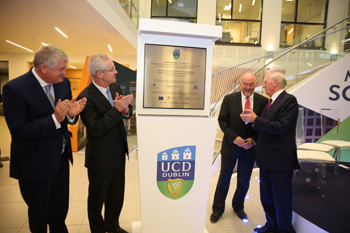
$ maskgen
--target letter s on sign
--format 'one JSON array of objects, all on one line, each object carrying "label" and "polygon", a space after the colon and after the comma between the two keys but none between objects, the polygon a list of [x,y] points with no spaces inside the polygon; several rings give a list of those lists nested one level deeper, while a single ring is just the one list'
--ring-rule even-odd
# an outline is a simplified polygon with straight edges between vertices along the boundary
[{"label": "letter s on sign", "polygon": [[338,85],[332,85],[330,88],[330,92],[334,94],[336,97],[332,98],[334,97],[329,97],[330,100],[334,101],[338,100],[340,96],[339,93],[332,89],[336,88],[338,89],[341,87]]}]

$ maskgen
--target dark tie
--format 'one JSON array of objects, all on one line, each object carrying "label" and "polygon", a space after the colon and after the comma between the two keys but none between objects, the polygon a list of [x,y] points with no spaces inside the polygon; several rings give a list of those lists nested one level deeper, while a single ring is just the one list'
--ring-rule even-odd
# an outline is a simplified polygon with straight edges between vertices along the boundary
[{"label": "dark tie", "polygon": [[54,100],[51,94],[51,84],[49,84],[45,86],[44,85],[47,97],[49,100],[53,108],[55,108],[55,105]]},{"label": "dark tie", "polygon": [[251,108],[250,103],[250,101],[249,96],[246,96],[246,101],[244,110],[249,109]]},{"label": "dark tie", "polygon": [[272,99],[270,97],[270,100],[269,100],[266,112],[268,111],[272,103]]},{"label": "dark tie", "polygon": [[113,107],[114,105],[112,99],[111,94],[108,88],[107,87],[106,91],[108,98],[109,102]]}]

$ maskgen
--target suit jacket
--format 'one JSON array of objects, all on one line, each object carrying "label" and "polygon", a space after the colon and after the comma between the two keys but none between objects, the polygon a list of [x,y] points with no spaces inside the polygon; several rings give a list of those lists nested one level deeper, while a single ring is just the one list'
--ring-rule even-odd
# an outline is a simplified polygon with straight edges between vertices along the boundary
[{"label": "suit jacket", "polygon": [[[257,132],[254,131],[245,124],[240,117],[240,115],[242,112],[242,103],[241,92],[238,92],[227,95],[224,99],[221,108],[218,120],[220,127],[224,134],[221,151],[222,155],[226,155],[232,152],[236,145],[232,142],[239,136],[243,138],[243,139],[252,138],[256,143],[257,139]],[[254,99],[253,110],[257,115],[261,115],[264,108],[268,101],[266,97],[256,93],[254,93]]]},{"label": "suit jacket", "polygon": [[[5,118],[12,137],[11,148],[10,176],[19,180],[34,182],[52,181],[56,175],[61,162],[62,154],[63,136],[66,141],[66,150],[72,163],[72,154],[70,138],[71,134],[68,130],[67,123],[67,119],[61,122],[61,128],[57,130],[52,117],[54,110],[43,89],[33,74],[31,70],[25,74],[8,82],[3,88],[3,102]],[[55,102],[59,99],[63,100],[72,98],[70,85],[70,81],[65,77],[62,83],[54,84]],[[77,116],[72,124],[76,122]]]},{"label": "suit jacket", "polygon": [[[88,98],[86,105],[80,116],[87,130],[87,142],[85,156],[85,165],[88,169],[97,170],[113,169],[119,165],[120,163],[125,161],[125,156],[128,152],[127,137],[125,128],[123,122],[124,115],[111,105],[105,96],[99,91],[95,85],[91,82],[78,96],[78,100],[84,97]],[[121,95],[123,94],[119,85],[113,82],[109,87],[112,98],[114,100],[117,92]],[[129,104],[129,114],[127,118],[132,117],[132,108]]]},{"label": "suit jacket", "polygon": [[259,130],[258,139],[255,150],[256,161],[258,166],[263,169],[282,171],[294,170],[295,169],[300,169],[299,163],[297,157],[296,140],[295,142],[296,130],[296,125],[298,114],[298,103],[295,97],[283,91],[273,103],[268,111],[266,113],[267,105],[264,110],[261,117],[257,117],[253,125],[253,129]]}]

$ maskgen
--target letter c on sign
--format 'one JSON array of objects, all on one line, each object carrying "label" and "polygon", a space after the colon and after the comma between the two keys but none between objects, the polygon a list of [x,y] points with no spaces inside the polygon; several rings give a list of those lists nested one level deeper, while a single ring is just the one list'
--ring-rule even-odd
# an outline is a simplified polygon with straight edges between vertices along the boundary
[{"label": "letter c on sign", "polygon": [[347,90],[349,90],[350,88],[350,86],[346,86],[348,87],[345,87],[342,93],[343,97],[346,101],[350,101],[350,99],[346,94]]}]

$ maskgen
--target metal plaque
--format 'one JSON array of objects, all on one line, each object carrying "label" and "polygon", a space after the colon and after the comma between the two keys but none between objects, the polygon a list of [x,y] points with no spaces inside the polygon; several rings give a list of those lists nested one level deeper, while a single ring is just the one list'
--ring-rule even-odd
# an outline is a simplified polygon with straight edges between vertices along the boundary
[{"label": "metal plaque", "polygon": [[145,63],[144,86],[144,108],[188,109],[204,109],[205,83],[206,61],[206,48],[200,48],[182,47],[162,45],[146,44],[145,47]]}]

